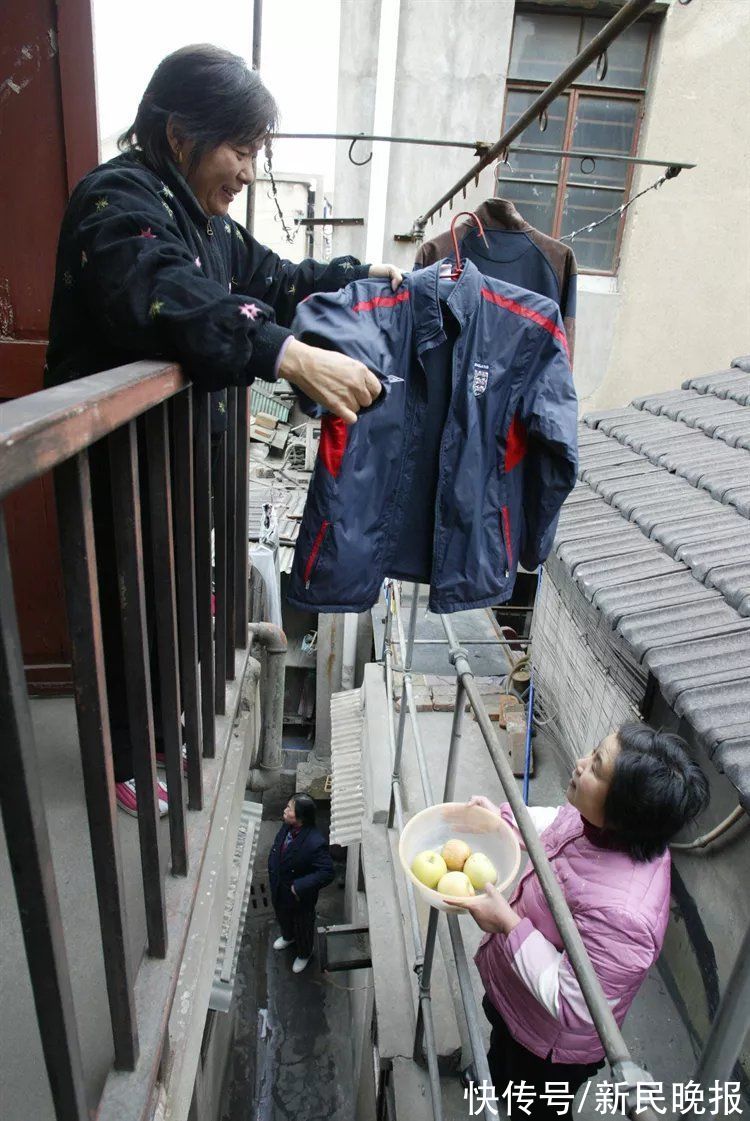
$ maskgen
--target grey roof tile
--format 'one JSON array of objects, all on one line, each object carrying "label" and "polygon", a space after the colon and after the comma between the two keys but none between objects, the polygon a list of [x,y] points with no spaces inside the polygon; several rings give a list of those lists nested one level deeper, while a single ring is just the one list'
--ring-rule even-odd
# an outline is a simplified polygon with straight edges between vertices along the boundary
[{"label": "grey roof tile", "polygon": [[598,591],[592,601],[601,611],[605,619],[614,627],[618,626],[621,620],[633,614],[642,613],[646,602],[653,609],[701,601],[716,600],[722,596],[718,590],[710,590],[695,580],[690,572],[683,570],[669,575],[617,585]]},{"label": "grey roof tile", "polygon": [[641,578],[687,571],[686,567],[676,562],[655,544],[644,539],[644,547],[635,553],[583,562],[575,569],[574,578],[587,600],[592,601],[596,593],[604,589]]},{"label": "grey roof tile", "polygon": [[682,389],[637,397],[630,406],[589,413],[580,427],[579,483],[562,512],[549,572],[557,582],[571,578],[584,597],[598,609],[605,631],[608,624],[657,680],[665,697],[687,721],[739,789],[750,809],[750,376],[749,356],[735,360],[733,367],[686,381]]},{"label": "grey roof tile", "polygon": [[674,707],[677,715],[687,717],[701,736],[711,752],[725,739],[750,736],[750,671],[734,681],[708,685],[685,691],[677,699]]},{"label": "grey roof tile", "polygon": [[635,613],[620,621],[616,629],[629,645],[638,659],[642,660],[653,646],[671,643],[682,637],[689,637],[703,633],[720,633],[724,630],[728,630],[738,622],[737,612],[722,601],[710,600],[648,610],[645,605],[642,613]]},{"label": "grey roof tile", "polygon": [[644,659],[644,664],[657,679],[667,702],[671,704],[681,692],[701,685],[707,676],[715,677],[727,673],[731,679],[750,671],[750,619],[744,630],[736,630],[730,633],[705,639],[684,641],[650,650]]},{"label": "grey roof tile", "polygon": [[750,355],[743,355],[745,356],[740,356],[732,360],[731,364],[731,368],[738,368],[750,374]]},{"label": "grey roof tile", "polygon": [[740,794],[740,804],[750,813],[750,736],[745,736],[724,740],[717,745],[713,758],[714,763],[736,787]]}]

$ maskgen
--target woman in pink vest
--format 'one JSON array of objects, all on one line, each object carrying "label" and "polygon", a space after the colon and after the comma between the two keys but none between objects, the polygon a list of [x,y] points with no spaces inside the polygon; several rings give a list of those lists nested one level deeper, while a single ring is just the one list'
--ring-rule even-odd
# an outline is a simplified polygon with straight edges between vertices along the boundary
[{"label": "woman in pink vest", "polygon": [[[567,804],[559,808],[530,807],[530,812],[616,1020],[621,1024],[646,974],[660,953],[669,915],[670,889],[669,841],[708,805],[708,782],[678,736],[632,723],[607,736],[589,756],[578,760],[566,792]],[[567,1083],[572,1094],[603,1065],[603,1048],[533,867],[529,865],[508,902],[496,889],[461,903],[487,933],[474,957],[485,988],[484,1009],[492,1027],[488,1061],[498,1099],[510,1082],[517,1086],[522,1079],[536,1090],[530,1118],[558,1117],[558,1107],[545,1098],[546,1083]],[[470,801],[496,811],[515,828],[508,804],[497,807],[482,795]]]}]

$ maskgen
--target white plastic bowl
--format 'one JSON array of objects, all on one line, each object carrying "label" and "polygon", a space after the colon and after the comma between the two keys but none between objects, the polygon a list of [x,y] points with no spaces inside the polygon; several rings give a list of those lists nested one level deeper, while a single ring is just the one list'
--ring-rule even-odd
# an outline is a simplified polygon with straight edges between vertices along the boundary
[{"label": "white plastic bowl", "polygon": [[424,850],[440,851],[447,841],[454,838],[462,840],[469,844],[473,852],[482,852],[493,862],[499,874],[495,887],[500,891],[506,891],[517,875],[521,859],[521,849],[515,833],[499,816],[484,808],[455,802],[429,807],[415,815],[404,827],[399,842],[399,857],[405,873],[427,904],[440,910],[452,913],[460,912],[462,908],[445,903],[441,894],[420,882],[410,869],[415,857]]}]

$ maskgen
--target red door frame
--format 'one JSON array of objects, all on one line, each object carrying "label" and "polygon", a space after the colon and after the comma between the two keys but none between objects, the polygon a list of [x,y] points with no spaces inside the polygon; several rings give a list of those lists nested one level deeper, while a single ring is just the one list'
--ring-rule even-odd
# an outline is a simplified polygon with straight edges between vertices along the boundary
[{"label": "red door frame", "polygon": [[[91,0],[11,0],[4,10],[0,28],[0,62],[7,77],[0,88],[0,177],[4,186],[4,204],[0,211],[0,243],[4,247],[0,271],[0,402],[41,390],[59,225],[69,196],[79,179],[99,162],[99,150]],[[66,625],[51,478],[46,477],[10,496],[5,503],[18,612],[30,690],[35,692],[68,691],[71,684]]]}]

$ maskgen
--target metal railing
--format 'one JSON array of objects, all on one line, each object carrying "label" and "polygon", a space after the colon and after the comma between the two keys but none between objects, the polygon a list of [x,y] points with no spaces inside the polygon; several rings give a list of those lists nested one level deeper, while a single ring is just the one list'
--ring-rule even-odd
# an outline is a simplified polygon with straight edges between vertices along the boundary
[{"label": "metal railing", "polygon": [[[191,827],[191,813],[204,807],[203,759],[216,755],[215,719],[225,711],[227,681],[235,675],[235,651],[247,649],[247,533],[248,389],[229,389],[227,435],[211,440],[209,394],[195,391],[178,366],[144,361],[77,380],[0,406],[0,501],[26,483],[53,470],[81,757],[113,1044],[113,1065],[97,1109],[99,1121],[134,1121],[147,1115],[167,1042],[167,1027],[208,829]],[[26,684],[4,516],[0,506],[0,736],[3,750],[0,803],[51,1094],[58,1121],[85,1121],[89,1116],[67,955]],[[98,528],[92,506],[92,457],[96,465],[95,491],[107,493],[101,479],[109,472],[118,588],[129,727],[138,797],[138,827],[147,937],[147,955],[134,972],[125,909],[100,598],[102,574],[97,568]],[[169,804],[170,868],[165,878],[160,866],[154,723],[154,701],[160,706]],[[215,611],[212,617],[212,521],[215,537]],[[153,647],[158,658],[158,675],[152,672]],[[182,742],[187,746],[184,783]]]},{"label": "metal railing", "polygon": [[[467,700],[473,712],[565,948],[622,1099],[627,1101],[627,1116],[644,1121],[656,1121],[658,1112],[638,1100],[637,1085],[654,1083],[650,1075],[632,1060],[540,839],[521,796],[509,762],[481,698],[467,654],[459,642],[449,617],[441,616],[450,661],[456,671],[456,697],[442,802],[453,801],[459,764],[463,722]],[[419,585],[413,585],[407,637],[404,632],[398,584],[388,581],[386,588],[386,620],[383,647],[389,715],[389,733],[393,761],[391,806],[388,825],[401,831],[404,819],[401,786],[401,769],[406,721],[410,720],[424,800],[427,807],[435,802],[420,731],[411,678],[411,668],[418,617]],[[443,1118],[440,1082],[430,1000],[432,966],[440,912],[431,907],[423,946],[412,884],[407,881],[407,897],[415,948],[415,970],[419,984],[419,1008],[415,1035],[414,1058],[426,1057],[435,1119]],[[468,1032],[473,1066],[479,1084],[492,1085],[481,1031],[479,1013],[457,914],[446,914],[446,918]],[[393,647],[398,650],[403,682],[398,729],[394,730]]]}]

